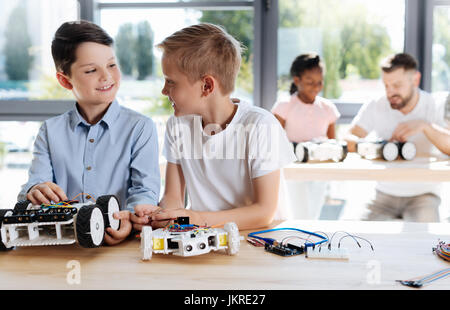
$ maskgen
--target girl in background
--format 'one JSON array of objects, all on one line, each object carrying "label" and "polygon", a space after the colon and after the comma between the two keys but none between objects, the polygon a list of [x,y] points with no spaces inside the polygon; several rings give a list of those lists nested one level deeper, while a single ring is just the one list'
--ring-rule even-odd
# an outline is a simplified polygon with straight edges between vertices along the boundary
[{"label": "girl in background", "polygon": [[[311,53],[298,56],[291,65],[290,73],[293,80],[290,91],[291,96],[289,101],[282,101],[275,104],[272,112],[286,131],[288,139],[292,142],[296,143],[310,141],[314,139],[335,139],[335,123],[340,116],[336,107],[331,101],[319,96],[323,88],[324,74],[324,65],[319,55]],[[288,192],[289,204],[292,217],[299,219],[318,219],[323,205],[325,201],[325,195],[327,183],[323,182],[313,182],[289,181],[286,182]]]}]

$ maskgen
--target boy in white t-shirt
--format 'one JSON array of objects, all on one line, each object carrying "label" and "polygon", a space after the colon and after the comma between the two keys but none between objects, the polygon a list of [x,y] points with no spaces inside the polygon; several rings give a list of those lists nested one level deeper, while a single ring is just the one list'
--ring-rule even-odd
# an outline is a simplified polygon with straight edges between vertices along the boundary
[{"label": "boy in white t-shirt", "polygon": [[[382,77],[386,90],[386,96],[363,106],[353,121],[350,132],[353,136],[363,138],[373,132],[378,139],[390,140],[402,142],[411,141],[416,145],[417,153],[428,154],[440,152],[450,156],[450,131],[447,127],[442,109],[433,99],[431,95],[419,89],[420,74],[417,70],[417,63],[411,55],[401,53],[387,58],[382,65]],[[387,220],[400,218],[407,221],[422,222],[434,222],[439,221],[440,190],[438,183],[416,183],[378,182],[375,199],[368,205],[368,213],[365,219],[372,220]],[[355,139],[350,138],[349,145],[349,151],[355,151]]]},{"label": "boy in white t-shirt", "polygon": [[[277,208],[281,167],[295,160],[295,156],[282,127],[270,112],[244,103],[234,102],[230,98],[241,63],[241,45],[223,29],[211,24],[200,24],[185,28],[171,35],[157,46],[163,50],[162,66],[165,82],[162,92],[172,103],[175,116],[168,119],[163,153],[167,160],[166,179],[164,195],[160,203],[160,210],[149,206],[135,209],[135,214],[141,217],[133,226],[138,230],[149,223],[153,228],[167,226],[168,220],[181,216],[188,216],[193,224],[214,226],[234,221],[240,229],[250,229],[265,226],[271,223]],[[184,209],[185,189],[190,199],[191,209]]]}]

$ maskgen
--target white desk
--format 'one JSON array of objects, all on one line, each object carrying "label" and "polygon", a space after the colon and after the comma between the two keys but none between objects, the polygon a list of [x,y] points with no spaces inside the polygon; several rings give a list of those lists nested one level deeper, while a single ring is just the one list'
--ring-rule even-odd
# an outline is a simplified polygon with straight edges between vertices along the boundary
[{"label": "white desk", "polygon": [[[154,254],[151,261],[140,261],[139,240],[130,240],[113,247],[102,247],[94,249],[85,249],[78,246],[24,247],[8,252],[0,252],[0,289],[149,289],[166,290],[189,289],[220,289],[225,290],[248,289],[276,290],[283,289],[410,289],[394,281],[398,279],[403,280],[426,275],[439,270],[450,267],[450,263],[444,261],[432,253],[432,247],[436,245],[439,239],[450,242],[450,224],[439,223],[431,224],[392,222],[303,221],[282,222],[279,226],[300,228],[306,230],[331,232],[342,230],[357,234],[370,240],[374,244],[375,252],[365,243],[361,241],[362,249],[358,248],[349,237],[340,245],[349,249],[350,259],[346,261],[310,260],[303,255],[284,257],[265,252],[263,248],[252,246],[245,241],[241,242],[240,252],[235,256],[228,256],[220,251],[193,257],[179,257],[171,255]],[[80,284],[69,285],[66,279],[71,269],[66,266],[71,261],[78,261],[81,267]],[[437,281],[422,289],[450,289],[450,278]],[[246,237],[249,230],[240,234]]]}]

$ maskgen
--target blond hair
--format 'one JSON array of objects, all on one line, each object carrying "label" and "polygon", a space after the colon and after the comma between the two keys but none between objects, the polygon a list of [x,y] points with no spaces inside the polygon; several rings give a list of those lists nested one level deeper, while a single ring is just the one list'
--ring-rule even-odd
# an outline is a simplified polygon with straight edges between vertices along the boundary
[{"label": "blond hair", "polygon": [[224,95],[228,95],[234,90],[235,82],[241,63],[241,54],[242,48],[240,43],[230,35],[222,27],[207,23],[204,23],[196,25],[190,26],[176,32],[162,41],[157,47],[161,49],[165,55],[171,58],[176,64],[181,72],[185,74],[192,83],[202,78],[206,75],[210,75],[218,80],[220,89]]}]

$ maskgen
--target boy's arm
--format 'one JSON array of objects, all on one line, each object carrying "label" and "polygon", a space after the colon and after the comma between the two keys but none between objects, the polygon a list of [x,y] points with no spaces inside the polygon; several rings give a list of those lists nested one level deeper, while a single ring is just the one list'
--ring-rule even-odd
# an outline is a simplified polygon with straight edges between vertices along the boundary
[{"label": "boy's arm", "polygon": [[185,190],[185,182],[182,170],[180,165],[168,162],[166,169],[166,177],[164,194],[162,199],[160,203],[160,207],[164,209],[169,209],[184,208]]},{"label": "boy's arm", "polygon": [[185,183],[183,173],[180,165],[168,162],[166,167],[165,188],[164,195],[160,202],[158,207],[154,205],[142,204],[135,206],[135,214],[131,214],[131,220],[133,223],[133,228],[138,231],[142,230],[142,226],[145,225],[150,224],[152,215],[160,212],[164,209],[184,209],[184,201]]},{"label": "boy's arm", "polygon": [[[253,229],[266,226],[271,223],[276,212],[279,192],[280,170],[277,170],[270,173],[253,179],[253,184],[255,201],[251,205],[234,208],[230,210],[207,212],[192,211],[187,209],[169,209],[157,214],[152,217],[156,221],[170,218],[175,218],[179,216],[189,216],[191,223],[199,225],[217,226],[221,226],[228,222],[235,222],[240,230]],[[160,226],[163,227],[168,223],[162,220]]]},{"label": "boy's arm", "polygon": [[54,183],[53,169],[49,152],[46,123],[44,123],[40,128],[33,147],[33,159],[28,173],[29,177],[27,183],[24,184],[18,196],[18,200],[22,200],[29,199],[33,204],[48,203],[52,200],[55,202],[59,202],[61,200],[66,200],[67,198],[63,190],[59,186]]},{"label": "boy's arm", "polygon": [[130,174],[131,184],[127,191],[129,195],[126,202],[126,209],[133,211],[136,206],[144,204],[156,206],[159,200],[160,184],[159,156],[158,145],[157,132],[155,124],[149,120],[150,121],[143,124],[141,131],[133,147],[129,169],[130,169]]}]

